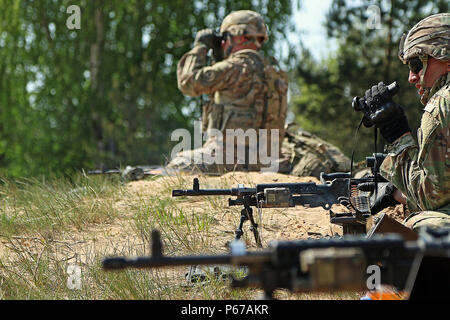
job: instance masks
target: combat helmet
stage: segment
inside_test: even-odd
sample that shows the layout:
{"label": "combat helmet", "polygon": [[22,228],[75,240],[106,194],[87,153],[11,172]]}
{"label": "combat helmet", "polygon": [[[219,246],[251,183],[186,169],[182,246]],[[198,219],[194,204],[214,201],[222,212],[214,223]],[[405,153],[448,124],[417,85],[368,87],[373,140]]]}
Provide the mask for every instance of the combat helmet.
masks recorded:
{"label": "combat helmet", "polygon": [[233,36],[237,36],[244,35],[250,37],[254,37],[258,39],[259,44],[265,43],[268,39],[268,32],[267,27],[262,18],[261,15],[256,12],[249,10],[239,10],[231,13],[225,17],[220,28],[220,32],[222,33],[226,32]]}
{"label": "combat helmet", "polygon": [[400,42],[399,53],[400,60],[405,64],[412,58],[428,55],[436,59],[445,61],[450,59],[450,13],[440,13],[428,17],[422,20],[418,23],[406,34],[404,34]]}
{"label": "combat helmet", "polygon": [[419,58],[422,62],[422,73],[420,77],[420,83],[424,91],[421,98],[422,104],[426,104],[430,95],[431,87],[425,87],[424,77],[427,69],[428,61],[428,57],[430,56],[438,60],[445,61],[450,60],[450,13],[441,13],[439,14],[432,15],[422,20],[413,27],[408,33],[403,35],[400,41],[398,55],[401,61],[405,64],[412,59]]}

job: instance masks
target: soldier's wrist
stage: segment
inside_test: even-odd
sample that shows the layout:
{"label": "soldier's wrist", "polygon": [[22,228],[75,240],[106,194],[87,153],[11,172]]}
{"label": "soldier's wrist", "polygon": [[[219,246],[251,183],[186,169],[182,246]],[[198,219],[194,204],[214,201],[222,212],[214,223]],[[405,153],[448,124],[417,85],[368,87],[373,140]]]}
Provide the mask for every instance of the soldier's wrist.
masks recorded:
{"label": "soldier's wrist", "polygon": [[406,197],[400,190],[396,189],[395,188],[392,195],[394,200],[395,200],[401,204],[406,204]]}
{"label": "soldier's wrist", "polygon": [[379,127],[380,131],[380,133],[386,141],[390,144],[392,144],[400,138],[407,133],[411,131],[407,120],[404,116],[397,119],[394,119],[383,125]]}
{"label": "soldier's wrist", "polygon": [[409,131],[407,132],[406,132],[399,137],[394,141],[393,140],[392,144],[396,143],[402,138],[407,135],[411,135],[411,132]]}

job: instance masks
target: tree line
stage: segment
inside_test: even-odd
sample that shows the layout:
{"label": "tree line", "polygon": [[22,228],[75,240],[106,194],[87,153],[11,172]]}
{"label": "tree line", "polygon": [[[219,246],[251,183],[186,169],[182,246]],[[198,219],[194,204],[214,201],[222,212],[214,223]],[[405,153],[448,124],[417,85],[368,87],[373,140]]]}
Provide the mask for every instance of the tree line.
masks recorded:
{"label": "tree line", "polygon": [[[327,37],[339,40],[338,49],[322,61],[316,61],[306,49],[280,57],[279,44],[287,41],[286,33],[295,29],[295,23],[292,19],[295,7],[301,8],[303,1],[280,0],[250,1],[204,0],[188,1],[176,0],[130,1],[108,0],[17,0],[11,1],[1,0],[0,6],[0,175],[14,177],[33,176],[51,173],[69,175],[81,169],[146,164],[164,164],[175,142],[170,141],[170,133],[177,128],[193,129],[193,120],[200,117],[199,99],[186,97],[178,89],[176,83],[176,65],[181,56],[191,48],[196,32],[206,27],[218,28],[223,18],[233,10],[250,9],[261,13],[270,29],[269,43],[264,47],[264,53],[280,59],[289,70],[296,95],[291,98],[289,107],[302,127],[333,143],[349,155],[352,148],[349,138],[353,136],[358,116],[351,108],[351,98],[379,81],[398,81],[402,89],[398,97],[412,120],[418,117],[418,100],[414,91],[406,82],[407,70],[396,57],[396,49],[401,33],[429,14],[449,11],[449,5],[446,0],[428,1],[419,0],[401,1],[355,1],[334,0],[327,14]],[[370,29],[365,22],[370,18],[367,7],[375,4],[380,10],[380,29]],[[80,8],[80,29],[68,28],[68,7],[75,4]],[[368,130],[361,130],[361,153],[370,152],[372,144]],[[410,120],[411,126],[419,122]]]}

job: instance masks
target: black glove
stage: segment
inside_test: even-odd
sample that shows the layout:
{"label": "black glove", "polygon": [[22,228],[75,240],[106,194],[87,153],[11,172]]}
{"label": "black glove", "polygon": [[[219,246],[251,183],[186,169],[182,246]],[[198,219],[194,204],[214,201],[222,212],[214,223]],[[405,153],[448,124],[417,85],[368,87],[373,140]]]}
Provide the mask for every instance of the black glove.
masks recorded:
{"label": "black glove", "polygon": [[[392,183],[388,183],[378,190],[376,199],[371,204],[371,214],[375,214],[379,212],[383,209],[389,207],[399,204],[399,202],[394,199],[393,194],[395,190],[395,188]],[[358,187],[359,189],[359,184]]]}
{"label": "black glove", "polygon": [[207,28],[209,29],[204,29],[197,32],[194,42],[194,46],[201,44],[205,45],[208,49],[213,49],[221,46],[222,36],[214,31],[213,29]]}
{"label": "black glove", "polygon": [[197,32],[194,43],[194,47],[201,44],[205,45],[208,49],[213,49],[213,57],[215,62],[221,61],[223,58],[223,51],[221,45],[223,39],[222,35],[217,33],[213,29],[207,28],[209,29],[204,29]]}
{"label": "black glove", "polygon": [[194,42],[194,47],[200,44],[202,44],[206,46],[209,49],[213,47],[214,37],[215,32],[213,31],[215,30],[207,28],[209,29],[204,29],[197,32]]}
{"label": "black glove", "polygon": [[365,98],[359,100],[360,107],[364,113],[367,121],[380,129],[380,133],[387,142],[392,143],[406,132],[411,131],[405,114],[403,108],[399,105],[392,101],[392,97],[388,90],[387,86],[381,81],[378,85],[372,86],[372,88],[366,91]]}

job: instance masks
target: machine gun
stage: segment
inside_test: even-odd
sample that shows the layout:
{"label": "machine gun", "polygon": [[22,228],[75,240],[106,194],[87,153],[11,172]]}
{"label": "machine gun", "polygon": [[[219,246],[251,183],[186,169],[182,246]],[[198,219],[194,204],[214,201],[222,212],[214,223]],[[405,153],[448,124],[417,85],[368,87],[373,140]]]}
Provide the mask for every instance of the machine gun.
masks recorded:
{"label": "machine gun", "polygon": [[122,180],[127,181],[136,181],[141,180],[148,176],[168,175],[172,172],[169,169],[158,166],[140,166],[134,167],[130,166],[126,166],[126,168],[122,170],[117,169],[105,170],[91,170],[87,171],[87,175],[120,175]]}
{"label": "machine gun", "polygon": [[[374,289],[379,285],[389,285],[401,291],[409,293],[409,299],[428,299],[445,297],[450,286],[450,229],[423,229],[419,239],[415,241],[406,241],[399,234],[376,235],[372,238],[367,238],[361,235],[350,235],[334,239],[316,239],[289,241],[272,241],[266,249],[247,252],[243,241],[235,240],[230,244],[231,254],[200,256],[187,256],[171,257],[163,255],[162,244],[158,230],[152,230],[152,255],[132,258],[122,257],[105,258],[102,263],[104,270],[118,270],[126,268],[154,268],[170,266],[199,265],[217,265],[217,264],[247,267],[248,272],[245,277],[239,279],[231,277],[231,288],[258,288],[263,290],[264,294],[263,298],[271,299],[276,289],[287,289],[293,292],[360,290]],[[370,276],[380,280],[371,282]]]}
{"label": "machine gun", "polygon": [[135,181],[144,179],[146,175],[148,175],[148,173],[146,174],[142,168],[136,167],[127,166],[124,170],[115,169],[107,170],[90,170],[86,173],[89,175],[120,175],[123,180],[128,181]]}
{"label": "machine gun", "polygon": [[[228,200],[229,206],[243,206],[239,226],[235,233],[235,239],[240,239],[243,234],[242,228],[245,221],[250,221],[251,225],[250,229],[253,233],[257,246],[262,247],[261,241],[258,230],[258,225],[255,221],[252,207],[256,207],[259,211],[263,208],[286,208],[298,206],[313,207],[322,207],[330,212],[330,222],[343,226],[344,234],[366,233],[366,221],[370,214],[370,205],[375,199],[377,190],[388,184],[386,180],[379,175],[379,167],[385,156],[384,154],[374,154],[374,157],[366,157],[366,166],[372,170],[372,176],[357,179],[351,177],[351,173],[335,173],[327,174],[322,172],[320,176],[321,185],[312,182],[304,183],[292,183],[258,184],[252,189],[239,184],[237,188],[225,189],[200,189],[198,178],[194,178],[192,190],[172,190],[172,197],[189,196],[211,196],[226,195],[235,197]],[[344,213],[334,213],[331,209],[334,204],[343,204],[349,211]]]}

